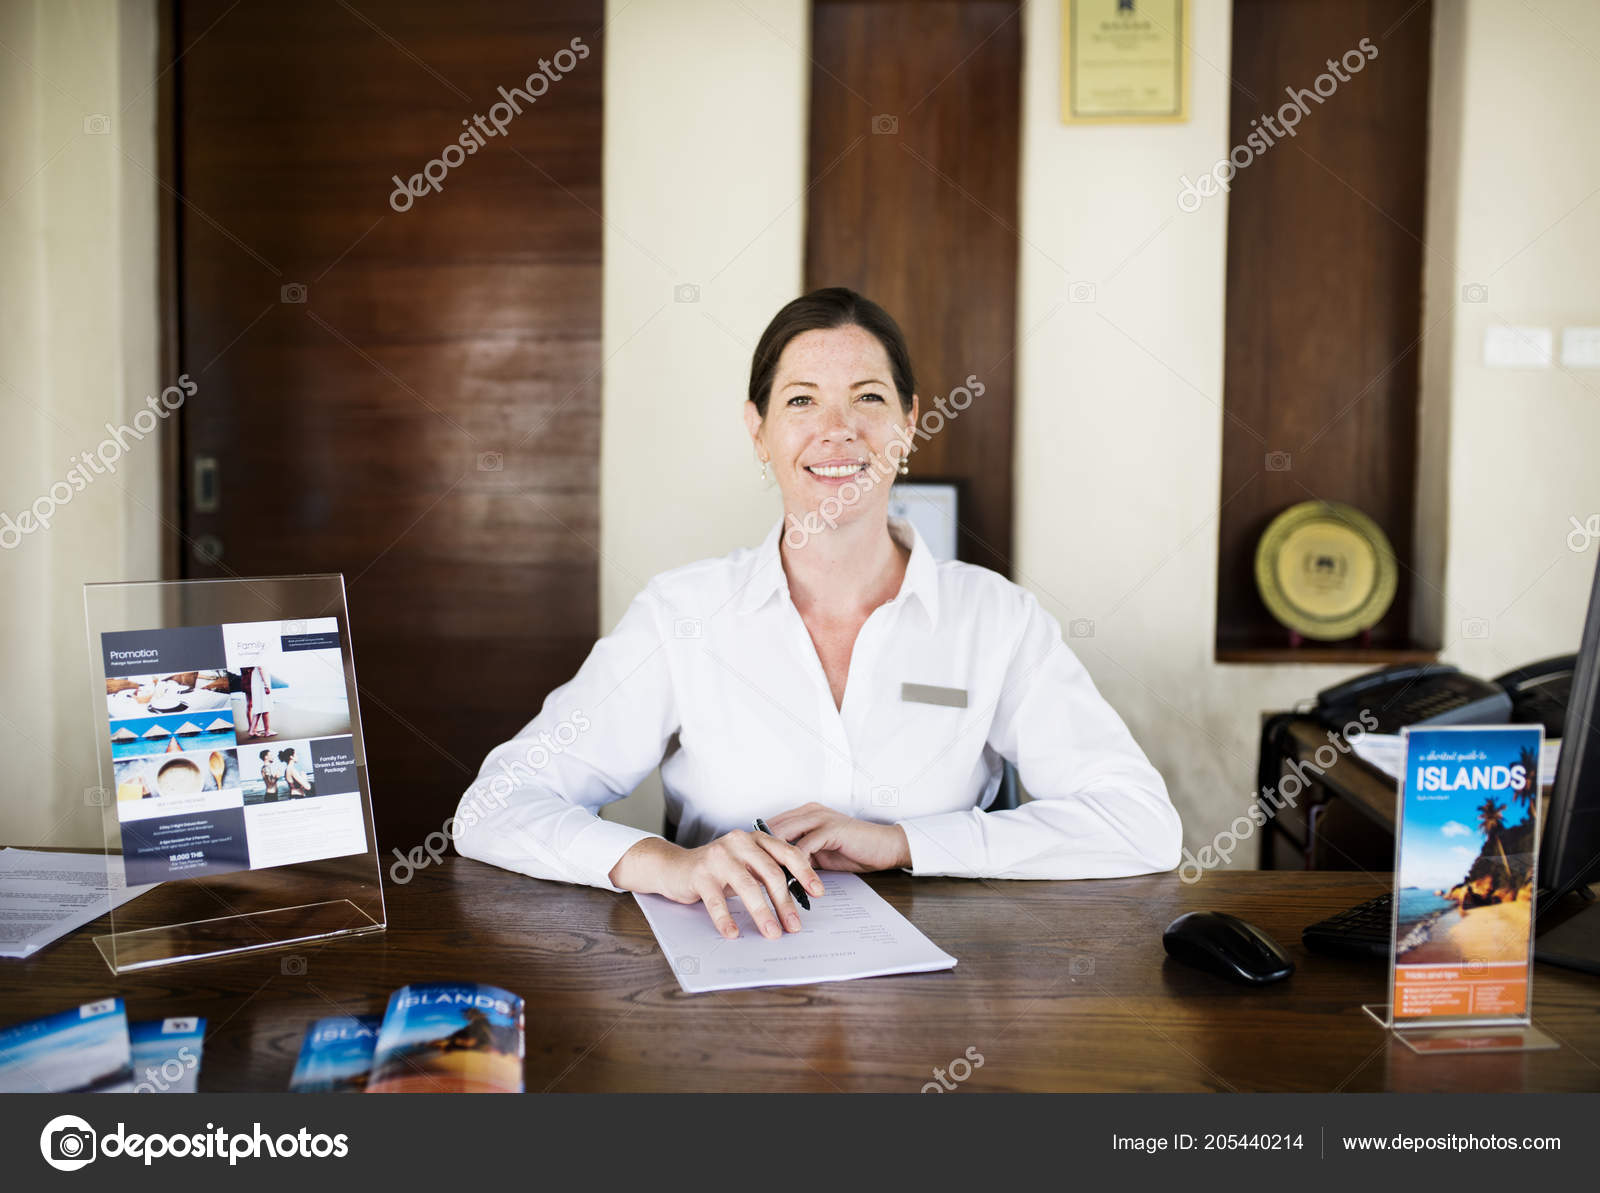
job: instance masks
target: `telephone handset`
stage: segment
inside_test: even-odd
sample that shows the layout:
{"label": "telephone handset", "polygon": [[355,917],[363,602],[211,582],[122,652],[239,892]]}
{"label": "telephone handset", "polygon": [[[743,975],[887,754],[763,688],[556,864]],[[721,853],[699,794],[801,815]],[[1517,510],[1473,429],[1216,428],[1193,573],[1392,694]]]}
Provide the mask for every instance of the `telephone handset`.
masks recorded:
{"label": "telephone handset", "polygon": [[1504,724],[1511,719],[1513,700],[1505,687],[1462,673],[1454,665],[1439,663],[1412,663],[1392,666],[1365,674],[1319,692],[1313,714],[1327,728],[1340,729],[1353,722],[1370,732],[1394,734],[1405,726],[1464,724]]}
{"label": "telephone handset", "polygon": [[1526,724],[1539,723],[1544,725],[1546,739],[1558,739],[1563,735],[1566,715],[1577,659],[1575,653],[1550,658],[1515,669],[1496,678],[1495,682],[1506,690],[1513,702],[1512,722]]}

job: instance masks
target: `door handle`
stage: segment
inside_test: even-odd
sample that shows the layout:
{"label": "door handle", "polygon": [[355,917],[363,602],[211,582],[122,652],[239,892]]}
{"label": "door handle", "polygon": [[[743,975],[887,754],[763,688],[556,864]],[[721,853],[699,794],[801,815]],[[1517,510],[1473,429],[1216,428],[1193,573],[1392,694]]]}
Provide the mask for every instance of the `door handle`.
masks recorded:
{"label": "door handle", "polygon": [[193,481],[191,491],[191,509],[197,513],[214,513],[218,511],[220,500],[218,459],[208,455],[196,455],[193,464]]}

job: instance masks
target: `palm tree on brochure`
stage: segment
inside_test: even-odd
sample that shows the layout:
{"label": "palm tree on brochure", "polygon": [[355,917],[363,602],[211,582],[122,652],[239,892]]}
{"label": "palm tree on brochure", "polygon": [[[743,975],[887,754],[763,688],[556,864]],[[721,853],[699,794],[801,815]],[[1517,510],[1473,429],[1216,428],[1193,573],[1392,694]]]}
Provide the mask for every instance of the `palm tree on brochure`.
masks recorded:
{"label": "palm tree on brochure", "polygon": [[1500,836],[1504,826],[1505,805],[1498,803],[1492,796],[1486,798],[1483,804],[1478,808],[1479,820],[1478,830],[1485,834],[1486,843],[1493,843],[1498,853],[1507,877],[1508,884],[1514,881],[1500,841]]}
{"label": "palm tree on brochure", "polygon": [[1525,748],[1520,751],[1519,761],[1525,772],[1524,782],[1514,793],[1515,801],[1526,809],[1528,820],[1533,819],[1536,795],[1539,784],[1539,759],[1533,750]]}

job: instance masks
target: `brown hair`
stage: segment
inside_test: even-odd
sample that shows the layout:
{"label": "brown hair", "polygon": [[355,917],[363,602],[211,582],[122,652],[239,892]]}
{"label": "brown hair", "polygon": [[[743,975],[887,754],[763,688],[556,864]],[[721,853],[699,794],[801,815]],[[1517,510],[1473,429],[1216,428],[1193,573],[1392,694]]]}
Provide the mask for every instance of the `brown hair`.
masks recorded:
{"label": "brown hair", "polygon": [[910,357],[901,328],[881,306],[845,287],[830,287],[813,291],[786,304],[771,320],[758,342],[752,358],[748,397],[764,420],[776,369],[782,351],[793,338],[807,331],[857,326],[876,337],[888,356],[892,376],[903,410],[909,414],[916,389]]}

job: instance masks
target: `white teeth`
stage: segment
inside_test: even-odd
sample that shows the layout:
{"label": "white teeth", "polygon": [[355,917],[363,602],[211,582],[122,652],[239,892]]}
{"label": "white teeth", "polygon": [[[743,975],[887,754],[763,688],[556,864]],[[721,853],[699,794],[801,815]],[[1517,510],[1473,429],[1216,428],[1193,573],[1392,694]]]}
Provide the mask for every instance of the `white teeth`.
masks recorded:
{"label": "white teeth", "polygon": [[858,463],[853,465],[833,466],[809,466],[808,470],[819,476],[836,479],[852,476],[859,472],[864,465]]}

